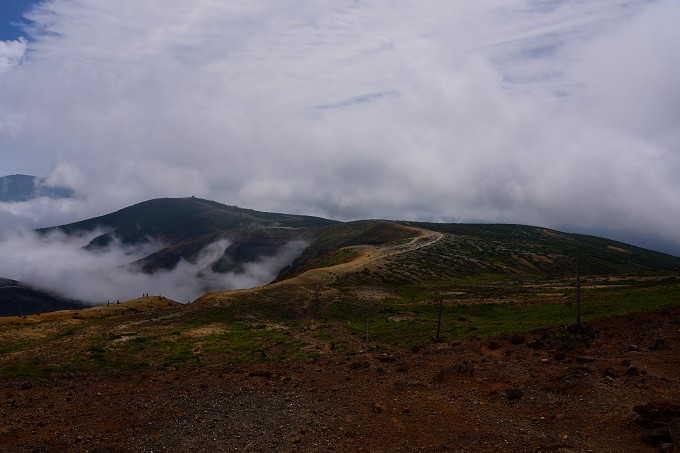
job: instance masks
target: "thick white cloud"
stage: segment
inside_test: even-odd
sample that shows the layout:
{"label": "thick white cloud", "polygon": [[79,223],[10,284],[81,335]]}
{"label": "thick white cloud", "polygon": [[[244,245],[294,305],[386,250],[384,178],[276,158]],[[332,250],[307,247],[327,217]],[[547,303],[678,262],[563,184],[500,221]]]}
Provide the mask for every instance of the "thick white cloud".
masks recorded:
{"label": "thick white cloud", "polygon": [[27,43],[23,37],[16,40],[6,41],[0,41],[0,75],[20,63],[23,59],[26,51]]}
{"label": "thick white cloud", "polygon": [[222,274],[213,272],[210,268],[211,264],[221,256],[229,245],[229,241],[221,240],[206,246],[193,263],[182,259],[174,269],[155,272],[149,275],[138,271],[129,264],[161,248],[161,244],[153,242],[133,247],[114,243],[105,249],[94,253],[82,249],[97,233],[79,237],[65,237],[57,232],[44,236],[26,230],[0,235],[0,255],[4,257],[0,264],[0,275],[29,284],[39,289],[45,290],[89,304],[101,304],[107,301],[124,300],[140,297],[143,293],[160,294],[180,302],[191,301],[207,292],[257,286],[271,282],[282,268],[298,256],[307,245],[304,241],[292,241],[282,247],[275,255],[262,257],[256,261],[245,263],[241,271]]}
{"label": "thick white cloud", "polygon": [[680,54],[676,51],[680,7],[676,1],[578,0],[490,0],[482,2],[422,1],[314,1],[266,0],[246,2],[151,0],[52,0],[31,13],[32,33],[26,61],[0,75],[0,144],[3,173],[53,174],[52,179],[73,181],[82,198],[69,209],[74,221],[153,197],[194,195],[259,209],[323,215],[342,219],[377,217],[456,221],[503,221],[567,227],[625,235],[647,234],[680,246],[680,208],[679,109]]}

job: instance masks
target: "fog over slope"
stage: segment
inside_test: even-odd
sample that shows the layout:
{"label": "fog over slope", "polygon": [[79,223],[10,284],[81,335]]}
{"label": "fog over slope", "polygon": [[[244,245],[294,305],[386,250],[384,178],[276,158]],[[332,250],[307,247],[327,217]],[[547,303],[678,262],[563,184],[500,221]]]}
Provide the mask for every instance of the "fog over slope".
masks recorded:
{"label": "fog over slope", "polygon": [[147,274],[129,264],[161,248],[162,244],[152,241],[141,245],[127,246],[115,241],[105,248],[92,252],[84,248],[101,230],[77,237],[52,232],[47,235],[40,235],[28,230],[5,234],[0,241],[0,276],[28,283],[38,288],[49,290],[69,298],[79,300],[89,304],[96,304],[139,297],[145,293],[165,296],[180,302],[188,302],[209,291],[251,287],[267,283],[273,280],[281,268],[290,263],[307,245],[302,241],[292,241],[282,247],[276,255],[263,257],[259,260],[244,264],[242,272],[221,274],[212,271],[209,266],[220,257],[229,245],[227,240],[217,241],[205,247],[193,263],[182,259],[174,269]]}

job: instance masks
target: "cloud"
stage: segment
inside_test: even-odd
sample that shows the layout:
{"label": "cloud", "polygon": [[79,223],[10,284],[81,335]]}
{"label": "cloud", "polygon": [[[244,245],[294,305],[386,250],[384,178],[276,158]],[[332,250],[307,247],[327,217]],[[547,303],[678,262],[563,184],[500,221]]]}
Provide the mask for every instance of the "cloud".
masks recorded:
{"label": "cloud", "polygon": [[243,271],[218,274],[210,269],[211,264],[221,256],[231,243],[223,239],[205,247],[193,263],[182,259],[174,269],[147,274],[140,272],[130,264],[161,248],[163,244],[153,241],[132,247],[115,242],[105,249],[93,253],[82,248],[101,232],[95,232],[78,237],[68,237],[56,232],[44,236],[25,230],[3,235],[0,239],[0,255],[4,256],[0,264],[0,275],[27,283],[37,288],[95,305],[104,303],[108,300],[124,300],[140,297],[143,293],[160,294],[180,302],[191,301],[209,291],[226,290],[258,286],[272,281],[283,267],[292,262],[307,245],[304,241],[292,241],[281,248],[275,255],[262,257],[254,262],[244,263]]}
{"label": "cloud", "polygon": [[0,146],[12,154],[2,165],[10,172],[32,173],[75,182],[80,198],[69,210],[75,221],[154,197],[195,195],[256,209],[327,216],[343,220],[370,217],[429,220],[511,222],[607,232],[620,238],[648,236],[680,246],[680,182],[674,177],[680,169],[678,119],[678,27],[680,8],[674,0],[620,0],[578,1],[494,0],[482,2],[339,1],[328,2],[260,0],[246,3],[166,0],[74,1],[55,0],[38,5],[30,14],[30,48],[22,64],[0,75]]}
{"label": "cloud", "polygon": [[26,40],[23,37],[16,40],[0,41],[0,74],[6,72],[15,66],[21,63],[26,52],[27,44]]}

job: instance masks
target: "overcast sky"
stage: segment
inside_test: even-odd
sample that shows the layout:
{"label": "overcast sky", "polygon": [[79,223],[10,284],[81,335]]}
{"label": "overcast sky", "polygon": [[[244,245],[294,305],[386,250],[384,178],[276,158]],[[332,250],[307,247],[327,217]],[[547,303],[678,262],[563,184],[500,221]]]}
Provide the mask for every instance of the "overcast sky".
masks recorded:
{"label": "overcast sky", "polygon": [[0,222],[43,226],[88,218],[154,197],[194,195],[254,209],[316,215],[338,219],[375,218],[523,223],[606,235],[680,253],[680,0],[346,0],[252,0],[245,2],[216,0],[54,0],[43,2],[3,0],[0,34],[0,175],[20,173],[45,176],[79,190],[78,200],[0,205]]}

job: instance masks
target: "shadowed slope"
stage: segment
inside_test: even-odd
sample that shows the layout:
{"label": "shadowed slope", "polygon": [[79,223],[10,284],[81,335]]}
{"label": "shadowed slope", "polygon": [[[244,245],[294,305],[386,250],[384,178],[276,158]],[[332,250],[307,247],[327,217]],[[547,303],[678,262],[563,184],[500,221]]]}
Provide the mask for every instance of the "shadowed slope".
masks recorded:
{"label": "shadowed slope", "polygon": [[75,301],[70,300],[33,288],[15,280],[5,279],[0,278],[0,316],[10,316],[27,315],[62,310],[83,308],[83,305]]}

